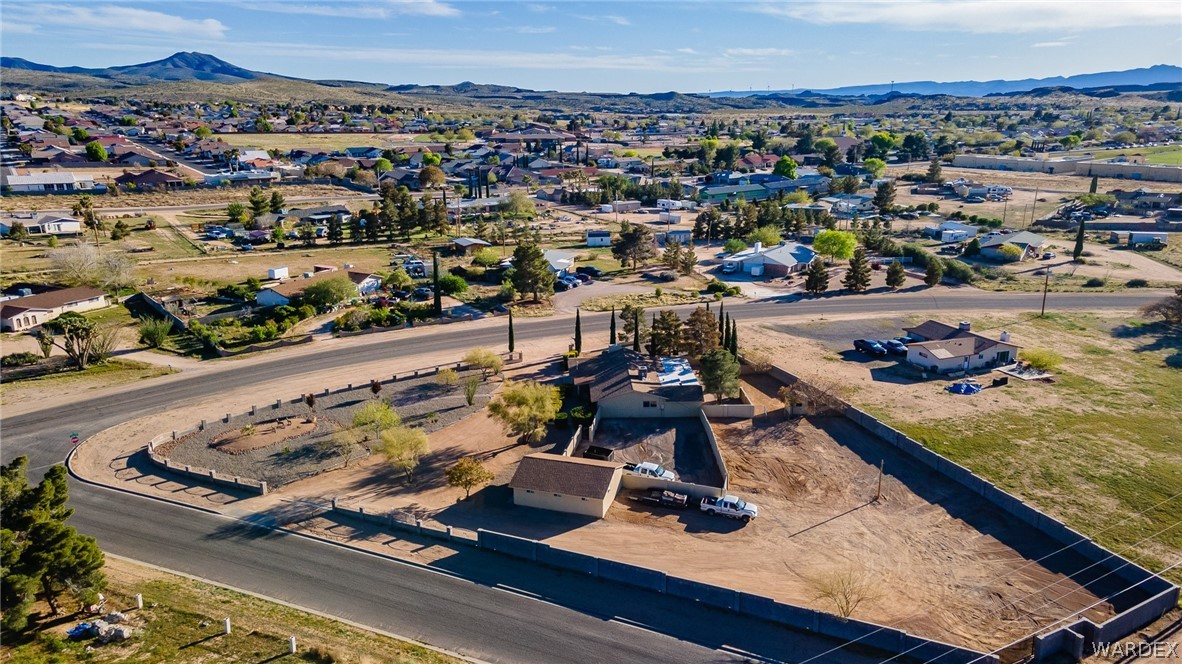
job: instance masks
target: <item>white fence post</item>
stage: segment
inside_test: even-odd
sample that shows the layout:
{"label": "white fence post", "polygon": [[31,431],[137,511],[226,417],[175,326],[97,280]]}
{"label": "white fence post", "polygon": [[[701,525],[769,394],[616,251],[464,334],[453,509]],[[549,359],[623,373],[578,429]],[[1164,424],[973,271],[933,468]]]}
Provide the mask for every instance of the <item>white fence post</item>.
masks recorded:
{"label": "white fence post", "polygon": [[231,620],[228,616],[224,619],[223,630],[223,634],[227,635],[231,634]]}

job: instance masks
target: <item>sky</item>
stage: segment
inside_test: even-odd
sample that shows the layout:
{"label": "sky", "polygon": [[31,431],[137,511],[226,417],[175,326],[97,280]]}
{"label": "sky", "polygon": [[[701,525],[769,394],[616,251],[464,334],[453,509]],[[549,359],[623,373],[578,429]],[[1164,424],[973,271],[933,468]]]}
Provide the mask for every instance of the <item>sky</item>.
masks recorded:
{"label": "sky", "polygon": [[52,65],[102,67],[157,60],[178,51],[201,51],[248,69],[311,79],[347,79],[393,84],[451,84],[468,81],[545,90],[635,92],[795,89],[922,80],[950,81],[1036,78],[1182,63],[1182,2],[1150,0],[784,0],[772,2],[634,0],[630,2],[391,0],[200,0],[140,2],[5,0],[0,7],[0,54]]}

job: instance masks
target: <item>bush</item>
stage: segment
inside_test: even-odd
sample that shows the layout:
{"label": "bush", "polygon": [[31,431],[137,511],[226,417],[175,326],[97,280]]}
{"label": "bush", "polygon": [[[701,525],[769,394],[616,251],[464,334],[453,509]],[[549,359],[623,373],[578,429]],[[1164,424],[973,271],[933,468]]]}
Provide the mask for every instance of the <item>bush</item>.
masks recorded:
{"label": "bush", "polygon": [[355,331],[367,327],[370,323],[370,311],[364,308],[356,308],[345,313],[333,321],[333,329],[336,331]]}
{"label": "bush", "polygon": [[714,293],[725,293],[729,288],[727,284],[716,279],[709,282],[706,288],[707,292]]}
{"label": "bush", "polygon": [[139,338],[140,342],[151,348],[159,348],[164,344],[171,333],[173,326],[171,322],[162,318],[145,318],[138,324]]}
{"label": "bush", "polygon": [[1091,288],[1095,288],[1104,287],[1106,283],[1105,279],[1098,277],[1090,277],[1084,284],[1085,287]]}
{"label": "bush", "polygon": [[25,366],[37,364],[41,359],[39,355],[29,352],[19,352],[5,355],[0,359],[0,366],[7,368]]}
{"label": "bush", "polygon": [[497,294],[498,299],[506,302],[515,300],[517,296],[517,291],[511,282],[506,281],[501,284]]}
{"label": "bush", "polygon": [[1050,371],[1058,367],[1063,362],[1063,356],[1046,349],[1036,348],[1020,351],[1019,359],[1035,368],[1044,371]]}
{"label": "bush", "polygon": [[1149,285],[1147,280],[1139,278],[1135,278],[1130,280],[1125,285],[1130,288],[1143,288]]}
{"label": "bush", "polygon": [[736,238],[731,238],[725,242],[723,248],[726,253],[731,254],[744,250],[747,246],[745,242]]}
{"label": "bush", "polygon": [[578,423],[588,423],[593,420],[594,414],[591,407],[587,406],[577,406],[570,411],[570,417]]}
{"label": "bush", "polygon": [[670,282],[675,281],[679,278],[676,272],[666,270],[658,273],[658,278],[663,281]]}
{"label": "bush", "polygon": [[458,379],[458,376],[455,370],[451,368],[442,368],[437,372],[436,377],[437,382],[442,385],[452,385],[456,383]]}
{"label": "bush", "polygon": [[971,266],[958,260],[952,259],[943,259],[944,274],[945,278],[950,278],[970,285],[975,279],[976,275]]}
{"label": "bush", "polygon": [[450,274],[439,277],[438,285],[440,293],[446,295],[453,295],[465,292],[468,288],[468,284],[466,280],[459,276]]}
{"label": "bush", "polygon": [[568,428],[570,421],[570,417],[568,413],[564,412],[560,412],[555,415],[554,421],[557,426],[561,428]]}
{"label": "bush", "polygon": [[499,265],[501,259],[497,252],[490,248],[484,248],[475,252],[472,257],[472,264],[477,266],[486,267],[493,267]]}

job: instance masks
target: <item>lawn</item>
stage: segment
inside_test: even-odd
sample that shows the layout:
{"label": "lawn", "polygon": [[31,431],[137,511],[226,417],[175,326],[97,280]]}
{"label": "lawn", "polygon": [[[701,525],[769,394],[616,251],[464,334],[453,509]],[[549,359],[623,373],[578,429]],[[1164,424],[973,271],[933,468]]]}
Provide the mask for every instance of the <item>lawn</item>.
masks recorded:
{"label": "lawn", "polygon": [[[1030,405],[1023,410],[1001,414],[907,422],[875,404],[864,404],[867,409],[933,449],[1050,512],[1107,547],[1153,569],[1162,569],[1182,553],[1182,473],[1182,361],[1182,339],[1165,327],[1080,313],[1034,318],[1009,327],[1020,337],[1065,356],[1052,384],[1016,382],[1005,390],[1019,391]],[[1182,573],[1172,572],[1173,580],[1182,580]]]}
{"label": "lawn", "polygon": [[1144,155],[1149,164],[1182,165],[1182,145],[1167,145],[1165,146],[1142,147],[1119,149],[1090,151],[1090,150],[1073,152],[1072,155],[1089,153],[1099,160],[1128,155]]}
{"label": "lawn", "polygon": [[[2,651],[4,661],[14,664],[93,662],[194,663],[217,661],[255,662],[262,661],[349,662],[445,663],[458,661],[429,649],[235,591],[164,572],[108,556],[105,572],[110,586],[104,591],[111,609],[134,607],[134,595],[142,593],[145,609],[127,611],[135,636],[124,644],[97,645],[88,653],[89,642],[66,640],[63,632],[81,620],[62,621],[29,639],[6,638]],[[296,636],[298,652],[295,656],[288,656],[288,636]],[[222,618],[231,617],[232,634],[222,635]]]}

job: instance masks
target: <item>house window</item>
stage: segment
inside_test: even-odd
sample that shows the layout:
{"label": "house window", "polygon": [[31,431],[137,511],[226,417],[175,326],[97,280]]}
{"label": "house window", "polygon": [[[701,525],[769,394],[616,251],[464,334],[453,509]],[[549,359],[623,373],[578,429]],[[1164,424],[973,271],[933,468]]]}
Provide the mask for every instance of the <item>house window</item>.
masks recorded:
{"label": "house window", "polygon": [[535,492],[532,490],[526,490],[524,491],[528,494],[532,494]]}
{"label": "house window", "polygon": [[646,408],[656,408],[657,406],[657,402],[653,401],[644,401],[643,403],[643,407]]}

